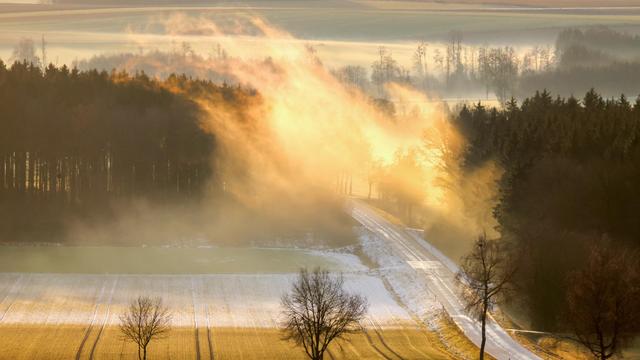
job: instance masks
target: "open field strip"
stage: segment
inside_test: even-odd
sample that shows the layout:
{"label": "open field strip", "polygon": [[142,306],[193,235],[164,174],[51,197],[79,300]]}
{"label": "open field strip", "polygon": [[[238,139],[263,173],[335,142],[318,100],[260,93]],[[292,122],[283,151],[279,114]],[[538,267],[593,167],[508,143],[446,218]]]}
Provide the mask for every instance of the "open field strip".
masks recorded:
{"label": "open field strip", "polygon": [[[80,343],[83,327],[79,325],[21,325],[0,325],[1,359],[74,359],[76,347]],[[429,334],[420,329],[382,330],[381,334],[389,348],[386,348],[377,340],[371,343],[364,334],[351,335],[344,340],[330,346],[328,359],[452,359],[438,346],[430,342]],[[282,335],[278,329],[268,328],[255,329],[247,328],[225,328],[215,327],[212,335],[215,359],[305,359],[303,351],[289,342],[282,340]],[[196,359],[196,349],[190,341],[193,337],[194,331],[189,328],[174,328],[168,338],[152,342],[149,353],[149,359]],[[92,359],[136,359],[136,348],[130,343],[125,342],[120,338],[117,327],[110,327],[105,329],[100,345]],[[210,359],[210,354],[200,351],[200,359]],[[90,359],[87,355],[81,359]]]}
{"label": "open field strip", "polygon": [[[97,299],[104,281],[111,284],[117,279],[117,284],[113,292],[107,326],[117,325],[119,317],[131,299],[140,294],[163,298],[173,315],[172,325],[192,328],[197,323],[200,328],[206,328],[205,324],[209,323],[211,327],[228,327],[269,328],[276,327],[280,320],[280,296],[289,290],[296,274],[227,274],[205,275],[110,275],[30,274],[23,289],[18,292],[16,302],[20,305],[14,305],[1,324],[22,323],[51,323],[45,319],[56,318],[55,324],[91,324]],[[373,321],[377,328],[401,328],[414,322],[404,309],[395,302],[378,278],[365,274],[344,274],[346,290],[363,294],[370,303],[368,322],[364,325],[370,327]],[[8,277],[1,274],[0,283]],[[102,319],[96,319],[93,324],[98,325]],[[74,286],[59,286],[68,283]],[[58,303],[52,303],[56,299],[60,299]]]}
{"label": "open field strip", "polygon": [[[151,358],[192,359],[210,359],[212,354],[217,358],[245,359],[302,358],[302,353],[289,342],[283,341],[277,328],[280,320],[280,296],[288,290],[296,274],[139,275],[109,275],[0,273],[0,316],[4,315],[0,323],[0,359],[125,359],[135,357],[135,346],[121,339],[118,328],[119,318],[130,300],[137,295],[161,296],[171,310],[173,329],[170,336],[154,343],[150,351]],[[397,303],[379,278],[362,271],[355,271],[344,274],[347,290],[365,295],[370,303],[370,312],[364,323],[365,333],[351,336],[346,340],[332,346],[330,350],[333,358],[384,358],[388,359],[449,358],[437,335],[419,324]]]}

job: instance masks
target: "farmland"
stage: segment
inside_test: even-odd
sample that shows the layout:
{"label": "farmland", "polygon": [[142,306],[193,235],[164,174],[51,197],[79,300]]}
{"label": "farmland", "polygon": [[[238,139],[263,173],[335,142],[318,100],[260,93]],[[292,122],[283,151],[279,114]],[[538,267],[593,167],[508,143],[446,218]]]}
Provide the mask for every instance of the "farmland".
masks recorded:
{"label": "farmland", "polygon": [[[452,359],[438,348],[437,338],[419,329],[386,329],[381,331],[351,336],[345,340],[330,347],[330,352],[333,357],[347,359],[370,358],[392,358],[417,359],[421,358],[438,359]],[[59,359],[74,359],[86,328],[79,325],[42,326],[24,325],[2,325],[0,329],[0,334],[3,350],[0,359],[32,359],[36,358]],[[282,340],[280,332],[276,329],[250,328],[212,328],[210,333],[212,341],[212,350],[216,359],[304,359],[303,353],[291,344]],[[195,330],[191,328],[174,328],[169,337],[152,344],[149,356],[154,359],[197,359],[195,343]],[[135,358],[135,347],[119,338],[118,328],[113,327],[105,327],[93,353],[93,359],[123,359]],[[205,329],[199,329],[200,359],[211,359]],[[92,345],[83,349],[80,358],[86,359],[91,357],[91,348],[95,342],[95,336],[89,336],[87,344]],[[384,338],[384,343],[379,339]]]}
{"label": "farmland", "polygon": [[359,245],[334,249],[186,247],[123,247],[3,246],[0,279],[0,346],[3,350],[0,359],[123,359],[135,357],[136,347],[122,339],[118,328],[120,317],[130,300],[140,295],[161,297],[170,310],[172,330],[169,336],[151,344],[150,357],[157,359],[207,359],[211,357],[233,359],[294,359],[303,358],[303,353],[291,343],[280,339],[280,297],[288,291],[298,268],[319,266],[344,274],[346,291],[367,297],[369,311],[363,322],[364,333],[354,334],[330,347],[331,358],[342,359],[424,359],[472,358],[477,348],[442,313],[442,307],[430,289],[426,278],[419,276],[409,263],[397,256],[387,241],[362,229],[355,228]]}
{"label": "farmland", "polygon": [[107,246],[3,246],[0,255],[0,272],[36,272],[102,274],[108,273],[163,274],[249,273],[272,272],[294,272],[302,266],[314,267],[321,266],[330,270],[360,270],[365,269],[353,255],[341,253],[281,248],[200,247],[129,247]]}
{"label": "farmland", "polygon": [[[330,351],[335,358],[450,358],[438,335],[409,313],[386,288],[384,282],[361,263],[354,255],[322,251],[308,252],[295,250],[239,249],[218,250],[228,258],[245,263],[252,273],[184,274],[151,275],[143,273],[133,274],[73,274],[74,267],[66,268],[67,273],[7,272],[0,274],[0,346],[3,350],[0,358],[23,359],[43,358],[50,359],[86,358],[99,359],[129,358],[135,355],[135,347],[121,339],[118,328],[119,317],[131,299],[140,294],[162,297],[172,313],[172,331],[168,337],[152,344],[150,356],[156,359],[207,359],[211,357],[237,359],[302,358],[303,354],[290,343],[283,340],[277,328],[280,320],[279,297],[287,291],[295,275],[296,257],[311,264],[327,266],[344,273],[347,291],[360,293],[368,298],[370,309],[364,324],[366,331],[331,346]],[[272,251],[271,255],[280,260],[278,266],[267,262],[256,267],[253,251]],[[22,252],[35,251],[33,258],[52,256],[52,248],[22,248]],[[157,255],[157,249],[134,249],[133,253]],[[35,267],[20,270],[43,270],[44,263],[40,260]],[[75,264],[79,269],[87,270],[86,264]],[[58,247],[56,252],[70,248]],[[186,256],[181,262],[188,265]]]}

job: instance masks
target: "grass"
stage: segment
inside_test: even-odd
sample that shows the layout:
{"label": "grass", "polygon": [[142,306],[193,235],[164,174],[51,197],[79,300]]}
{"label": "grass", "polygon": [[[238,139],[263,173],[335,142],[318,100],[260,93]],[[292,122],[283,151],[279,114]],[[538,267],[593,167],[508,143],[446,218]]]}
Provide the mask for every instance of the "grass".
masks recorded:
{"label": "grass", "polygon": [[[385,329],[374,335],[370,329],[367,334],[354,334],[332,344],[329,349],[330,355],[326,358],[346,359],[454,359],[443,350],[442,344],[433,342],[433,334],[417,329]],[[1,325],[0,330],[0,346],[2,350],[2,358],[13,359],[75,359],[87,326],[75,325]],[[211,335],[213,352],[216,359],[305,359],[302,350],[290,342],[283,340],[281,332],[277,329],[269,328],[211,328]],[[197,359],[194,328],[173,328],[167,338],[152,342],[149,349],[149,359]],[[116,326],[109,326],[104,329],[95,348],[93,359],[131,359],[136,357],[136,346],[123,340]],[[198,328],[200,359],[210,359],[206,328]],[[91,345],[81,353],[81,359],[88,359],[95,339],[92,335],[88,339]]]}
{"label": "grass", "polygon": [[[551,360],[555,359],[572,360],[586,360],[592,358],[587,349],[581,346],[576,342],[569,339],[565,335],[546,333],[512,332],[511,335],[518,340],[519,343],[542,358]],[[521,315],[520,311],[512,307],[505,306],[492,313],[495,320],[505,329],[523,329],[514,319],[515,316]],[[623,359],[640,359],[640,338],[639,338],[622,351]],[[524,324],[525,330],[528,325]]]}
{"label": "grass", "polygon": [[[470,341],[462,332],[448,315],[447,313],[443,311],[438,318],[438,325],[439,333],[443,343],[453,352],[454,352],[457,359],[477,359],[479,350],[477,346]],[[494,359],[493,357],[485,353],[485,358],[489,360]]]}
{"label": "grass", "polygon": [[85,327],[77,325],[51,326],[15,325],[4,325],[0,327],[0,346],[3,358],[19,360],[24,359],[74,359],[76,354],[77,349],[83,337]]}

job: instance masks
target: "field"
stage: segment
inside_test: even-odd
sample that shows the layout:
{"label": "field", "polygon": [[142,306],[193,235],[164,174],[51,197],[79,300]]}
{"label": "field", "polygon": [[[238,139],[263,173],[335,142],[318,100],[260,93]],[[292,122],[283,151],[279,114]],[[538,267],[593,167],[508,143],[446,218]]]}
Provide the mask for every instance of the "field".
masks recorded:
{"label": "field", "polygon": [[262,273],[266,272],[273,273],[294,272],[304,266],[313,268],[319,266],[331,270],[353,271],[366,269],[354,255],[333,252],[279,248],[200,247],[129,247],[107,246],[0,246],[0,272],[59,273],[107,274],[112,273],[151,274],[185,274]]}
{"label": "field", "polygon": [[[121,339],[117,327],[119,317],[129,299],[139,294],[161,296],[171,309],[174,329],[169,337],[154,344],[151,354],[153,358],[209,358],[210,351],[218,358],[300,358],[300,354],[291,344],[281,340],[277,327],[279,319],[279,296],[287,290],[293,275],[289,274],[257,275],[155,275],[80,275],[38,274],[1,274],[0,289],[2,293],[0,335],[1,359],[72,358],[79,354],[80,358],[111,359],[134,354],[135,348]],[[371,303],[370,312],[365,324],[367,331],[333,347],[331,351],[337,358],[380,358],[395,353],[404,358],[448,358],[435,334],[416,324],[402,307],[397,305],[377,278],[366,275],[348,274],[345,279],[349,291],[365,294]]]}
{"label": "field", "polygon": [[[290,342],[284,341],[278,328],[281,321],[280,298],[287,291],[301,266],[321,266],[343,274],[347,291],[364,295],[369,303],[369,311],[363,323],[364,333],[354,334],[330,347],[330,359],[445,359],[460,358],[460,352],[450,348],[465,343],[465,339],[450,326],[440,325],[440,308],[408,264],[395,256],[382,239],[359,235],[361,249],[344,248],[328,250],[315,250],[276,248],[172,247],[118,247],[4,246],[0,248],[0,350],[0,359],[126,359],[135,357],[135,347],[121,338],[118,328],[119,318],[130,300],[139,295],[160,296],[172,313],[172,331],[168,337],[153,343],[150,354],[153,359],[208,359],[213,357],[227,359],[302,359],[304,354]],[[465,357],[474,352],[473,345],[466,344]]]}
{"label": "field", "polygon": [[[211,352],[216,359],[304,359],[304,354],[290,343],[282,340],[280,332],[276,329],[254,328],[210,328],[211,348],[210,352],[206,328],[198,328],[199,354],[196,350],[196,333],[194,328],[174,328],[169,338],[152,343],[149,355],[150,359],[212,359]],[[365,334],[353,335],[330,347],[328,358],[353,359],[399,359],[453,359],[438,349],[438,339],[419,329],[386,329],[376,332],[369,331]],[[3,325],[0,329],[0,345],[4,351],[0,354],[1,359],[73,359],[77,356],[86,327],[67,325],[63,326]],[[134,359],[136,351],[135,347],[119,338],[118,328],[105,326],[97,343],[95,334],[90,334],[80,353],[80,359]]]}

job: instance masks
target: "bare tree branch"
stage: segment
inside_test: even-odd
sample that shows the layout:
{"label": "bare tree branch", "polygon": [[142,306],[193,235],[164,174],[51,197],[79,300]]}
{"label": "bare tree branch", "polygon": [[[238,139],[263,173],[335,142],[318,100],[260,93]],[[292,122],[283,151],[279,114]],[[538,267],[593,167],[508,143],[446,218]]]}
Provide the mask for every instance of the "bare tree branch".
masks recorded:
{"label": "bare tree branch", "polygon": [[457,277],[464,285],[462,297],[469,312],[481,322],[482,339],[480,349],[480,360],[484,359],[484,352],[486,341],[486,321],[488,312],[492,309],[499,297],[509,290],[509,286],[515,274],[517,262],[507,257],[505,251],[500,248],[498,241],[486,239],[486,234],[482,234],[477,240],[471,253],[462,259],[461,269]]}
{"label": "bare tree branch", "polygon": [[638,254],[631,254],[623,250],[615,249],[609,242],[592,244],[586,266],[582,269],[571,273],[568,279],[567,301],[568,305],[567,320],[578,341],[588,349],[596,359],[605,360],[619,355],[624,345],[633,339],[639,329],[638,324],[640,320],[640,265],[638,261]]}
{"label": "bare tree branch", "polygon": [[153,299],[145,296],[140,296],[131,302],[128,309],[120,318],[121,322],[120,327],[123,339],[132,341],[138,345],[138,360],[146,360],[147,352],[147,348],[152,339],[160,339],[165,337],[170,330],[171,313],[162,303],[161,297]]}
{"label": "bare tree branch", "polygon": [[310,274],[306,269],[302,269],[290,293],[283,296],[281,301],[285,320],[283,324],[285,334],[284,339],[291,340],[303,347],[308,357],[313,360],[320,360],[331,342],[360,329],[359,324],[366,314],[368,306],[366,299],[361,296],[347,293],[343,288],[344,281],[341,275],[333,278],[327,271],[316,269]]}

